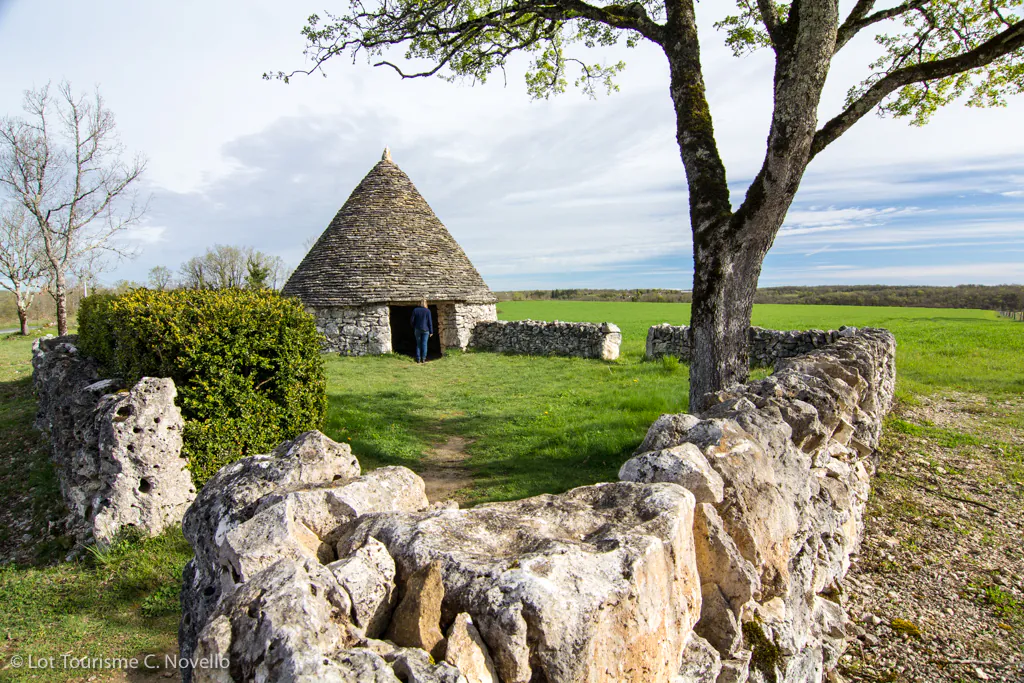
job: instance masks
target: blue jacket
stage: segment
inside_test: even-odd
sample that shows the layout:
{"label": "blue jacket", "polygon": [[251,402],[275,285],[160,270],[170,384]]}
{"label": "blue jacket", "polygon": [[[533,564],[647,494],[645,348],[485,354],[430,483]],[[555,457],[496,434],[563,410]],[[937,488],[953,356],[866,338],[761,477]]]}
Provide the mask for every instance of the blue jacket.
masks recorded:
{"label": "blue jacket", "polygon": [[428,308],[418,306],[413,311],[411,318],[411,323],[414,330],[423,330],[433,334],[432,317]]}

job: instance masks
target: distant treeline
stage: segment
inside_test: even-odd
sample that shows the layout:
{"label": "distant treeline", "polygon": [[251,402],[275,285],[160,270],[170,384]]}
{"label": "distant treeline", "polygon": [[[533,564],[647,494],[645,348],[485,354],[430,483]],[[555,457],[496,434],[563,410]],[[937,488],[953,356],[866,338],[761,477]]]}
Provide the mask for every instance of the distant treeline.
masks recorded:
{"label": "distant treeline", "polygon": [[[999,285],[995,286],[963,285],[944,287],[920,286],[853,285],[847,286],[784,287],[762,288],[757,291],[755,302],[761,304],[848,305],[863,306],[892,306],[977,309],[994,310],[1008,313],[1024,311],[1024,285]],[[691,292],[686,290],[660,289],[555,289],[551,290],[510,291],[496,293],[500,301],[539,300],[658,302],[691,303]]]}

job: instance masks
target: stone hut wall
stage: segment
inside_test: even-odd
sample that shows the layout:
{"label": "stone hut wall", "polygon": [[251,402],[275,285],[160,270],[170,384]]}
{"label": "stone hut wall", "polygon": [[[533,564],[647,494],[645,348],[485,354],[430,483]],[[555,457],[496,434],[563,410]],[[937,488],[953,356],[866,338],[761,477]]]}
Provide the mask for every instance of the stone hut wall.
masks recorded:
{"label": "stone hut wall", "polygon": [[442,349],[457,349],[464,350],[469,346],[474,328],[478,322],[488,322],[497,320],[496,306],[491,304],[442,303],[438,305],[438,315],[441,338]]}
{"label": "stone hut wall", "polygon": [[[750,349],[750,366],[755,367],[772,367],[778,359],[799,356],[834,342],[839,338],[856,334],[857,328],[843,327],[838,330],[795,330],[781,331],[752,326],[749,331]],[[646,358],[651,360],[666,356],[675,356],[688,363],[690,355],[690,326],[674,326],[666,322],[649,328],[646,343]]]}
{"label": "stone hut wall", "polygon": [[318,331],[327,338],[322,351],[354,356],[386,354],[392,352],[392,342],[388,304],[371,304],[351,307],[326,307],[312,309]]}
{"label": "stone hut wall", "polygon": [[490,351],[530,355],[556,355],[613,360],[618,358],[621,341],[620,329],[612,323],[573,323],[556,321],[552,322],[526,320],[522,321],[497,321],[477,323],[473,330],[470,347]]}
{"label": "stone hut wall", "polygon": [[[322,350],[354,356],[387,354],[392,352],[389,304],[375,304],[361,306],[320,308],[312,310],[316,320],[317,330],[327,338]],[[497,320],[495,304],[470,304],[455,302],[437,302],[438,326],[440,330],[442,349],[465,349],[469,344],[472,331],[477,322]],[[410,301],[401,305],[413,305]]]}
{"label": "stone hut wall", "polygon": [[119,380],[99,379],[95,360],[78,354],[76,334],[63,337],[38,339],[33,346],[33,381],[40,403],[35,425],[49,436],[58,482],[69,512],[68,529],[80,542],[109,543],[121,529],[131,526],[153,536],[178,523],[197,493],[181,453],[183,421],[174,401],[177,389],[170,378],[143,378],[134,386],[124,390]]}
{"label": "stone hut wall", "polygon": [[313,679],[388,681],[621,681],[822,683],[854,634],[843,604],[845,576],[858,546],[882,420],[892,404],[895,381],[895,339],[885,330],[863,329],[803,356],[778,360],[772,376],[719,394],[703,415],[663,415],[652,425],[634,456],[622,465],[618,481],[581,487],[562,493],[460,509],[454,504],[427,504],[422,480],[404,467],[381,468],[363,476],[348,447],[311,432],[279,447],[273,456],[256,456],[231,464],[210,480],[186,515],[183,528],[196,553],[183,574],[181,643],[184,681]]}

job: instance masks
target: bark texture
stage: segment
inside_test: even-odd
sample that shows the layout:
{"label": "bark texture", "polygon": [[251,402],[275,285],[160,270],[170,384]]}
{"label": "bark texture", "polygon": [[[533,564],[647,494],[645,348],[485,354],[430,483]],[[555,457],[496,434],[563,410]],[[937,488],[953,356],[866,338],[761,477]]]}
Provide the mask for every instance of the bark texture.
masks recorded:
{"label": "bark texture", "polygon": [[[754,298],[763,260],[781,227],[812,154],[812,146],[817,128],[817,109],[836,44],[839,4],[834,0],[793,3],[789,20],[771,29],[777,55],[774,79],[775,103],[764,162],[740,207],[734,212],[730,209],[724,168],[714,146],[710,113],[701,83],[699,104],[684,86],[695,51],[684,45],[684,54],[676,55],[666,48],[675,85],[679,71],[680,88],[674,85],[672,93],[677,113],[678,137],[688,181],[694,246],[694,280],[691,322],[690,412],[699,413],[707,407],[705,396],[746,380],[748,373],[748,335]],[[693,141],[706,132],[711,140],[694,150]],[[718,174],[707,171],[711,165],[722,169]]]}

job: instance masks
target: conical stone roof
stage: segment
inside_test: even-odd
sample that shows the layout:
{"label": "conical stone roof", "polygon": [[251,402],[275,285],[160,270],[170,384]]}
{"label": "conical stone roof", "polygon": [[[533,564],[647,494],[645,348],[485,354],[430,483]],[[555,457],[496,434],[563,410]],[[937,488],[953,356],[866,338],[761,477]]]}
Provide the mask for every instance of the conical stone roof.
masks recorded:
{"label": "conical stone roof", "polygon": [[327,228],[285,284],[283,294],[299,297],[306,306],[329,307],[391,302],[411,302],[420,300],[492,303],[495,298],[464,252],[437,217],[406,174],[392,160],[386,149],[383,158],[358,185]]}

